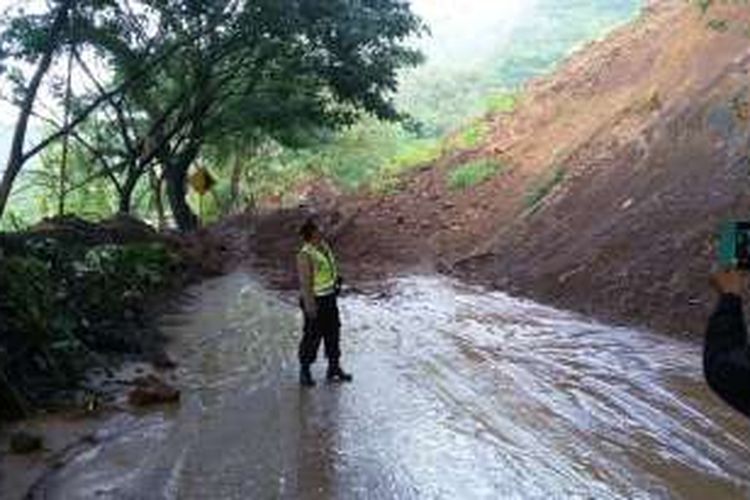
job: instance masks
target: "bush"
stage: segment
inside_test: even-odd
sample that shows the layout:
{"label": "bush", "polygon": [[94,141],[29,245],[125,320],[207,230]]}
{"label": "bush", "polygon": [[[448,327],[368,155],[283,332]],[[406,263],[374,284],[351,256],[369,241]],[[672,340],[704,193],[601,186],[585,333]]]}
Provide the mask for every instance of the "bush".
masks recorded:
{"label": "bush", "polygon": [[31,236],[7,256],[0,258],[0,401],[17,406],[13,412],[0,412],[0,416],[18,416],[18,407],[38,408],[59,392],[75,389],[87,368],[102,361],[97,353],[144,354],[155,353],[162,340],[158,335],[143,328],[142,320],[147,298],[172,283],[175,276],[180,276],[180,259],[160,243],[87,246],[60,242],[54,239]]}
{"label": "bush", "polygon": [[493,159],[484,158],[471,161],[453,170],[449,175],[448,180],[448,184],[451,189],[466,189],[480,184],[490,179],[505,169],[504,165]]}
{"label": "bush", "polygon": [[[73,264],[76,279],[72,285],[71,302],[68,306],[76,311],[79,317],[86,318],[89,323],[114,323],[122,321],[128,316],[141,310],[146,297],[169,284],[170,276],[175,273],[180,260],[160,244],[132,244],[130,245],[103,245],[92,248]],[[93,338],[95,344],[101,344],[101,339]],[[116,342],[119,346],[124,343]]]}
{"label": "bush", "polygon": [[2,280],[0,288],[0,310],[8,327],[19,332],[23,332],[30,341],[37,344],[51,342],[53,338],[52,325],[55,321],[55,311],[57,307],[56,284],[51,275],[49,265],[35,257],[21,257],[16,256],[0,260],[0,276]]}
{"label": "bush", "polygon": [[76,263],[78,274],[85,276],[104,277],[114,282],[116,289],[123,291],[132,291],[149,292],[161,286],[165,281],[169,272],[180,261],[177,257],[169,252],[162,244],[155,243],[151,244],[111,245],[104,245],[92,248],[85,255],[82,261]]}
{"label": "bush", "polygon": [[19,393],[28,392],[29,386],[44,387],[47,391],[51,387],[66,387],[75,379],[80,370],[80,343],[75,336],[75,318],[73,312],[65,306],[65,297],[59,280],[54,277],[51,265],[35,257],[15,256],[0,260],[0,275],[3,281],[0,287],[0,348],[9,358],[2,366],[2,378],[19,386],[13,388]]}

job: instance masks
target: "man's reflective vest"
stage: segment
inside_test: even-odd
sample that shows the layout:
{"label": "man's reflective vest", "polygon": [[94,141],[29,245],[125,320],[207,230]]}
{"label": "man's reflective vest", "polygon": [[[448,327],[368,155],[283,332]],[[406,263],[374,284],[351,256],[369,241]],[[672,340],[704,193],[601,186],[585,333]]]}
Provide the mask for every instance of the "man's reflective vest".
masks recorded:
{"label": "man's reflective vest", "polygon": [[324,242],[321,248],[307,242],[302,248],[300,253],[310,258],[313,265],[313,287],[315,296],[320,297],[329,295],[335,292],[336,283],[338,278],[338,273],[336,261],[330,248]]}

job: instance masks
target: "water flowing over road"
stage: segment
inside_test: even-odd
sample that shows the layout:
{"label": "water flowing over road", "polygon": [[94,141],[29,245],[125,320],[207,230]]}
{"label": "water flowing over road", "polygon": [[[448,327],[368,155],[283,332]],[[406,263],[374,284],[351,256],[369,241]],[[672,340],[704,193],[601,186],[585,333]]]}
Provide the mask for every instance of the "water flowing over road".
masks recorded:
{"label": "water flowing over road", "polygon": [[[598,325],[573,315],[436,277],[410,277],[397,280],[388,294],[343,298],[345,366],[355,372],[354,384],[303,389],[297,387],[294,355],[299,318],[295,307],[263,289],[252,277],[238,273],[197,286],[182,311],[164,318],[165,331],[174,338],[173,353],[181,361],[180,376],[184,390],[182,406],[144,415],[122,415],[111,419],[100,432],[101,442],[50,476],[37,496],[55,499],[287,499],[662,498],[746,498],[750,493],[750,428],[707,390],[700,373],[700,346],[650,334]],[[322,378],[325,363],[317,363],[316,376]]]}

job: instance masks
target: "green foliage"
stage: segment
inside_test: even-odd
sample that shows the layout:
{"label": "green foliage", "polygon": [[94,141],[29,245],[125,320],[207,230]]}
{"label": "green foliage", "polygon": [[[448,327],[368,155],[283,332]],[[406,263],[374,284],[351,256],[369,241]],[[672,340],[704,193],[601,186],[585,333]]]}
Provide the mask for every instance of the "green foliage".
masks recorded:
{"label": "green foliage", "polygon": [[692,0],[692,4],[693,3],[698,6],[698,7],[704,15],[705,15],[714,3],[714,0]]}
{"label": "green foliage", "polygon": [[35,257],[23,257],[16,256],[0,260],[0,274],[3,278],[3,296],[4,300],[2,304],[3,313],[8,319],[10,326],[27,333],[38,343],[50,333],[49,312],[55,309],[56,299],[54,294],[55,286],[48,264]]}
{"label": "green foliage", "polygon": [[728,31],[730,27],[729,21],[724,19],[711,19],[707,24],[708,28],[718,32],[723,33]]}
{"label": "green foliage", "polygon": [[466,189],[483,183],[506,169],[504,165],[496,160],[491,158],[480,158],[461,165],[450,172],[448,178],[448,184],[451,189]]}
{"label": "green foliage", "polygon": [[[375,134],[363,137],[359,147],[339,149],[342,143],[337,143],[327,150],[320,163],[323,173],[345,189],[353,189],[368,187],[378,191],[393,185],[394,179],[410,169],[431,164],[442,155],[442,144],[439,140],[410,137],[397,128],[392,128],[390,133],[384,128],[385,135]],[[381,141],[381,148],[373,147],[376,141]],[[393,137],[391,133],[398,137]]]}
{"label": "green foliage", "polygon": [[0,347],[12,353],[14,346],[23,345],[42,360],[41,369],[52,382],[65,385],[74,377],[77,370],[75,353],[80,344],[72,335],[75,322],[72,312],[64,307],[64,295],[53,273],[51,264],[33,256],[12,256],[0,261],[0,275],[3,281],[0,291],[0,316],[4,317],[0,325],[0,330],[7,329],[0,340]]}
{"label": "green foliage", "polygon": [[[7,274],[9,282],[8,289],[12,291],[14,286],[27,287],[28,294],[23,290],[16,290],[18,297],[52,294],[66,311],[76,311],[79,317],[97,318],[110,318],[114,311],[122,312],[126,297],[133,295],[142,295],[155,291],[169,282],[169,276],[177,270],[180,260],[163,245],[158,243],[117,245],[102,245],[89,248],[73,244],[63,244],[56,239],[44,238],[32,238],[25,243],[24,252],[29,262],[26,266],[37,265],[30,269],[18,265],[20,261],[12,257],[7,260],[16,265]],[[34,278],[29,285],[18,279],[24,273]],[[42,309],[48,313],[54,310],[51,304],[41,300]],[[30,308],[21,304],[16,304],[16,311],[24,311]]]}
{"label": "green foliage", "polygon": [[443,152],[443,146],[441,142],[433,139],[412,139],[414,140],[404,142],[399,149],[397,154],[387,163],[384,169],[386,174],[398,174],[416,167],[428,165],[439,159]]}
{"label": "green foliage", "polygon": [[[528,2],[530,11],[515,22],[507,35],[492,33],[475,34],[476,38],[496,38],[495,50],[489,50],[477,60],[472,53],[465,53],[466,57],[430,62],[429,57],[431,50],[427,47],[428,63],[406,75],[399,91],[398,102],[404,110],[424,125],[425,132],[432,137],[439,137],[455,132],[460,125],[493,110],[493,96],[516,93],[528,79],[547,73],[559,62],[584,42],[600,37],[614,26],[638,15],[643,3],[633,0],[562,1],[556,0],[540,0],[536,2]],[[502,98],[499,112],[507,112]],[[442,40],[436,39],[434,44],[439,47]]]}
{"label": "green foliage", "polygon": [[[0,29],[0,59],[17,69],[23,66],[22,61],[53,61],[52,68],[69,60],[86,85],[76,86],[70,104],[59,78],[46,78],[44,90],[56,99],[59,106],[71,111],[76,128],[70,141],[82,143],[90,175],[79,183],[43,168],[44,177],[38,180],[48,196],[58,175],[57,198],[66,202],[68,186],[88,187],[91,174],[113,184],[108,197],[120,197],[119,209],[129,212],[142,177],[158,168],[163,171],[173,215],[181,229],[193,229],[195,219],[185,202],[184,181],[187,172],[206,146],[233,147],[255,138],[296,148],[314,141],[320,134],[353,124],[363,113],[394,122],[402,117],[393,102],[399,70],[419,64],[423,58],[410,42],[426,30],[408,2],[389,0],[374,2],[276,0],[272,2],[250,0],[201,2],[178,0],[167,2],[106,0],[56,1],[49,2],[43,15],[29,15],[21,9],[12,12]],[[89,51],[102,64],[93,75],[83,60],[72,54]],[[11,83],[23,95],[28,84],[22,76]],[[106,91],[113,91],[110,99],[101,98]],[[84,170],[73,165],[70,170]]]}
{"label": "green foliage", "polygon": [[0,259],[0,354],[7,353],[15,362],[6,368],[0,367],[0,378],[12,381],[15,391],[24,398],[34,402],[40,398],[39,385],[49,389],[71,388],[81,377],[86,368],[98,359],[93,351],[134,353],[143,348],[136,325],[132,324],[148,296],[169,285],[179,274],[180,260],[161,244],[104,245],[90,248],[46,238],[28,237],[19,248],[13,247],[11,254]]}
{"label": "green foliage", "polygon": [[78,302],[75,306],[80,316],[90,318],[101,318],[110,321],[122,319],[127,307],[136,307],[144,298],[169,282],[169,275],[176,270],[177,259],[160,244],[135,244],[122,246],[118,245],[102,245],[88,250],[82,257],[73,262],[76,278],[75,289]]}
{"label": "green foliage", "polygon": [[565,178],[567,174],[566,170],[562,167],[557,167],[551,172],[544,176],[531,186],[526,197],[526,205],[529,210],[535,211],[540,207],[542,203]]}
{"label": "green foliage", "polygon": [[[400,123],[385,123],[372,118],[366,118],[338,134],[322,138],[320,143],[306,148],[292,149],[276,144],[269,144],[256,148],[254,156],[244,157],[242,197],[253,199],[293,192],[295,186],[315,178],[326,177],[343,190],[355,190],[361,188],[371,188],[378,190],[391,185],[395,177],[412,168],[431,163],[441,156],[443,144],[439,140],[421,137],[407,130]],[[218,190],[220,198],[222,192],[227,192],[228,188],[220,179]],[[235,160],[231,160],[223,166],[218,161],[217,168],[228,168]],[[213,199],[206,199],[207,204],[212,207],[218,205]]]}
{"label": "green foliage", "polygon": [[162,244],[108,245],[97,246],[87,251],[82,261],[75,263],[79,276],[85,277],[91,276],[97,279],[101,276],[106,281],[114,281],[114,286],[109,288],[109,293],[115,293],[119,290],[124,294],[131,292],[147,292],[157,288],[164,283],[167,274],[177,262],[177,258],[166,249]]}
{"label": "green foliage", "polygon": [[449,140],[448,143],[453,147],[459,149],[472,149],[477,147],[483,143],[489,135],[490,130],[490,126],[485,120],[478,120],[459,132],[453,140]]}
{"label": "green foliage", "polygon": [[114,215],[116,208],[117,192],[109,180],[102,176],[97,176],[97,166],[78,143],[71,142],[68,153],[65,169],[61,169],[62,161],[62,145],[59,141],[54,143],[42,154],[39,168],[30,172],[26,179],[26,185],[32,188],[35,194],[37,215],[42,218],[58,215],[58,208],[62,199],[66,213],[73,213],[85,219],[97,220]]}
{"label": "green foliage", "polygon": [[[0,222],[0,231],[21,231],[27,228],[32,223],[29,221],[39,219],[36,215],[29,217],[23,215],[14,210],[7,211],[5,217]],[[20,204],[16,205],[21,209]]]}
{"label": "green foliage", "polygon": [[489,96],[486,101],[486,105],[488,112],[495,114],[499,114],[512,113],[515,109],[518,103],[519,94],[516,92],[498,92],[500,93],[495,93]]}

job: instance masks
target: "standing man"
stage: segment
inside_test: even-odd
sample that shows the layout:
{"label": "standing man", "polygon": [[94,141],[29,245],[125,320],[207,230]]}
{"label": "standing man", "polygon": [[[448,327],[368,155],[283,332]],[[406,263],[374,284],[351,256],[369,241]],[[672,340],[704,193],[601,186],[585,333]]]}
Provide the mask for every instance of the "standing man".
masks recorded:
{"label": "standing man", "polygon": [[300,374],[300,382],[302,386],[310,387],[316,385],[311,373],[311,365],[315,362],[321,340],[323,340],[328,361],[327,380],[331,382],[352,382],[352,376],[342,370],[339,363],[340,355],[340,320],[337,299],[341,287],[341,283],[335,258],[330,247],[325,241],[318,227],[313,220],[307,220],[300,229],[303,245],[297,257],[297,263],[301,292],[301,303],[304,314],[304,334],[299,346]]}

